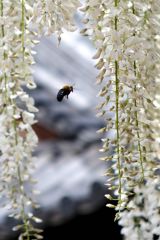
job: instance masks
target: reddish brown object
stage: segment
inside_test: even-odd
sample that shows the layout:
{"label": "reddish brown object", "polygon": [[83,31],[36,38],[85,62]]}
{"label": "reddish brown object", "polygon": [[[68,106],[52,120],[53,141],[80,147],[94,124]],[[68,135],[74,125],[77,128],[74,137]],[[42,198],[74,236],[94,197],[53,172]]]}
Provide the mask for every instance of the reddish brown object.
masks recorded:
{"label": "reddish brown object", "polygon": [[48,129],[41,125],[42,124],[36,123],[38,124],[35,124],[34,123],[33,128],[37,135],[40,141],[43,141],[53,139],[57,139],[58,137],[57,133],[55,133],[55,132]]}

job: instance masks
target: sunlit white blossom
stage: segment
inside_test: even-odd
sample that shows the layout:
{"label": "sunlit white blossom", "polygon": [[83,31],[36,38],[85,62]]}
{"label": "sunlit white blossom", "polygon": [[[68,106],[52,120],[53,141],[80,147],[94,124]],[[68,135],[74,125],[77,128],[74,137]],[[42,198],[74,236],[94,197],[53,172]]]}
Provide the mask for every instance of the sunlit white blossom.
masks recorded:
{"label": "sunlit white blossom", "polygon": [[160,192],[158,188],[159,188],[159,178],[155,180],[150,180],[144,185],[135,188],[135,194],[130,201],[128,205],[129,209],[131,210],[126,210],[122,213],[121,214],[121,219],[119,220],[119,224],[123,227],[121,231],[123,235],[124,235],[126,240],[128,239],[133,240],[139,240],[139,239],[143,240],[154,239],[154,237],[160,236],[160,215],[159,211],[160,207]]}
{"label": "sunlit white blossom", "polygon": [[[106,138],[103,138],[103,147],[101,151],[107,154],[101,160],[112,161],[112,167],[107,170],[106,174],[109,178],[108,181],[111,185],[108,189],[116,189],[115,194],[119,203],[115,207],[119,212],[125,208],[128,202],[128,197],[136,185],[142,184],[145,180],[154,175],[153,169],[158,165],[154,157],[159,156],[159,142],[156,140],[159,134],[159,125],[155,122],[160,118],[159,111],[153,104],[159,94],[159,90],[158,83],[156,79],[159,78],[159,43],[158,39],[160,27],[159,21],[160,19],[158,1],[124,1],[114,0],[106,1],[98,0],[96,1],[86,0],[84,6],[81,10],[84,12],[84,21],[85,26],[81,33],[89,38],[94,42],[97,52],[93,58],[98,61],[95,66],[99,71],[97,78],[97,83],[103,85],[99,95],[103,100],[97,108],[100,112],[98,115],[106,119],[106,126],[99,131],[105,133]],[[120,217],[118,212],[116,218]]]}
{"label": "sunlit white blossom", "polygon": [[0,122],[1,126],[0,131],[0,150],[1,154],[0,159],[1,164],[0,169],[1,190],[6,199],[5,203],[8,209],[12,211],[11,216],[18,220],[22,220],[22,224],[18,225],[13,228],[14,231],[21,230],[20,239],[43,239],[40,234],[41,230],[35,228],[32,222],[40,223],[42,220],[34,216],[30,211],[38,206],[31,186],[33,181],[32,176],[32,171],[34,164],[32,154],[38,142],[37,136],[31,126],[36,123],[34,113],[38,111],[34,104],[34,99],[29,96],[24,90],[24,85],[31,90],[36,87],[33,77],[32,64],[34,64],[34,58],[35,52],[33,48],[42,34],[47,35],[54,33],[58,34],[59,38],[64,29],[69,30],[74,30],[73,18],[76,10],[79,5],[79,1],[73,0],[63,2],[59,0],[55,1],[47,0],[42,1],[38,0],[35,1],[31,0],[28,1],[24,0],[18,1],[0,0],[0,55],[1,59],[0,64],[0,77],[1,81],[0,88]]}

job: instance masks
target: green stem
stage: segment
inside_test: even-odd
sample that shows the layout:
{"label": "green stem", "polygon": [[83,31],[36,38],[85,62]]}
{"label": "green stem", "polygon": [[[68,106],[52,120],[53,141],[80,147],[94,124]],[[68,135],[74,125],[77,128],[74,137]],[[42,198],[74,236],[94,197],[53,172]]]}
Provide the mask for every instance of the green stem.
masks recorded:
{"label": "green stem", "polygon": [[[25,240],[30,240],[30,236],[28,223],[27,218],[25,211],[25,202],[23,198],[24,194],[23,185],[23,181],[21,176],[21,172],[19,163],[19,159],[17,162],[17,173],[19,186],[19,190],[21,197],[22,195],[21,204],[21,214],[24,225],[24,230],[26,234],[27,239]],[[14,123],[15,139],[15,145],[19,144],[18,143],[17,125],[16,120],[14,120],[14,121],[13,125]]]}
{"label": "green stem", "polygon": [[[6,104],[8,99],[7,90],[7,76],[5,72],[4,73],[4,79],[6,91],[5,90],[5,94]],[[0,14],[2,18],[4,16],[4,12],[3,14],[4,10],[4,7],[3,0],[0,0]],[[1,33],[3,39],[5,36],[5,34],[4,25],[1,25]],[[4,49],[3,56],[3,60],[6,60],[7,56],[5,51]],[[4,41],[3,43],[3,47],[5,45]]]}
{"label": "green stem", "polygon": [[115,0],[114,3],[115,7],[118,7],[119,0]]}
{"label": "green stem", "polygon": [[[117,16],[115,16],[115,30],[117,30],[118,20]],[[118,5],[118,0],[115,0],[115,7],[119,6]]]}
{"label": "green stem", "polygon": [[[22,201],[21,204],[22,202],[22,207],[21,212],[23,220],[24,226],[24,230],[26,234],[27,240],[30,240],[29,225],[28,227],[27,219],[25,211],[25,205],[24,200],[22,197]],[[22,188],[23,184],[23,182],[21,176],[20,167],[18,164],[17,170],[19,182],[20,188],[20,193],[23,197],[24,193],[24,192]]]}
{"label": "green stem", "polygon": [[[3,17],[3,0],[1,0],[0,3],[0,7],[1,17]],[[1,25],[1,29],[2,37],[4,37],[4,25]]]}
{"label": "green stem", "polygon": [[[141,146],[140,139],[139,127],[138,114],[137,110],[135,110],[135,122],[137,130],[136,133],[138,140],[138,147],[139,155],[141,170],[142,177],[141,180],[142,182],[144,179],[144,172],[143,159],[142,150]],[[136,63],[134,60],[134,73],[136,77]],[[137,108],[137,101],[135,97],[134,102],[135,108]],[[135,93],[137,92],[137,88],[135,84],[134,89]]]}
{"label": "green stem", "polygon": [[44,16],[44,17],[46,21],[46,12],[47,14],[46,9],[46,4],[45,0],[42,0],[42,4]]}
{"label": "green stem", "polygon": [[132,2],[132,13],[135,14],[134,2]]}
{"label": "green stem", "polygon": [[[138,112],[139,111],[135,110],[135,122],[137,130],[136,133],[138,140],[138,147],[139,155],[141,170],[142,178],[141,176],[141,181],[145,180],[144,179],[144,173],[143,158],[141,145],[140,140],[139,125],[138,116]],[[136,78],[137,75],[137,70],[136,61],[134,61],[134,74]],[[135,14],[134,2],[132,2],[132,13]],[[137,108],[137,102],[136,97],[134,101],[135,108]],[[137,88],[135,83],[134,89],[135,93],[137,92]],[[135,36],[135,32],[133,35]]]}
{"label": "green stem", "polygon": [[25,32],[25,0],[22,0],[21,5],[21,13],[22,11],[21,16],[21,29],[22,33],[21,38],[22,46],[23,60],[24,62],[25,48],[25,39],[24,41],[25,36],[24,38]]}
{"label": "green stem", "polygon": [[[121,167],[120,150],[120,141],[119,124],[119,82],[118,73],[119,67],[117,59],[115,62],[115,85],[116,89],[115,93],[116,97],[116,116],[115,125],[116,131],[117,147],[117,159],[118,171],[119,187],[118,191],[119,193],[119,198],[118,202],[121,207],[121,200],[122,188],[122,184]],[[115,29],[117,32],[118,28],[118,19],[116,15],[115,18],[115,22],[114,20],[115,25]],[[118,5],[119,0],[115,0],[115,7],[119,6]]]}
{"label": "green stem", "polygon": [[118,70],[118,63],[119,62],[115,61],[115,73],[116,89],[116,119],[115,124],[116,130],[117,146],[117,157],[118,163],[117,161],[118,166],[118,170],[119,186],[119,202],[121,206],[121,199],[122,189],[122,185],[121,168],[120,151],[120,141],[119,124],[119,87]]}

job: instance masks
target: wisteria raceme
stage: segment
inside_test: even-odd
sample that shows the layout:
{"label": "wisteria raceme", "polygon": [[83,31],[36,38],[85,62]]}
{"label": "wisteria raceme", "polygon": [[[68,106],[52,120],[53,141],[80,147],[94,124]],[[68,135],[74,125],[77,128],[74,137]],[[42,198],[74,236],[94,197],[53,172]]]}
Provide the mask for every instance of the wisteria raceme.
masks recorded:
{"label": "wisteria raceme", "polygon": [[[101,83],[103,87],[99,94],[103,99],[102,103],[97,108],[101,111],[98,115],[103,116],[106,120],[106,126],[99,131],[104,132],[106,136],[103,140],[103,147],[101,151],[106,152],[106,157],[101,159],[112,162],[111,168],[107,170],[106,175],[109,177],[108,182],[109,189],[114,190],[118,203],[116,209],[120,211],[127,207],[128,197],[136,185],[142,184],[146,178],[152,177],[157,164],[154,157],[157,156],[159,143],[156,141],[158,125],[156,123],[159,117],[159,113],[154,103],[158,94],[157,87],[159,75],[159,66],[158,62],[159,52],[158,42],[159,30],[159,19],[157,1],[121,1],[117,0],[103,1],[93,1],[87,0],[82,10],[85,14],[85,28],[81,31],[84,35],[88,35],[95,44],[97,51],[93,59],[98,59],[96,66],[99,71],[97,78],[97,83]],[[114,199],[109,195],[107,195],[109,199]],[[150,27],[154,22],[154,28]],[[116,214],[116,219],[120,215]],[[111,152],[114,154],[107,154]]]}
{"label": "wisteria raceme", "polygon": [[[32,188],[27,185],[33,181],[31,174],[31,170],[33,167],[33,162],[32,153],[37,143],[37,137],[32,129],[32,125],[35,123],[34,116],[34,112],[38,110],[33,105],[34,101],[23,91],[22,85],[25,85],[30,88],[36,87],[32,78],[31,65],[33,63],[32,50],[33,45],[32,41],[33,37],[31,33],[26,29],[27,23],[27,14],[24,0],[20,1],[5,1],[1,0],[0,8],[1,14],[1,61],[0,65],[1,73],[1,84],[0,88],[1,92],[1,112],[0,121],[1,125],[0,133],[1,166],[1,172],[0,177],[2,184],[1,192],[6,198],[5,205],[12,211],[11,215],[16,219],[21,220],[20,225],[16,226],[14,230],[22,230],[19,239],[28,239],[32,236],[40,238],[40,230],[33,227],[31,222],[40,220],[29,213],[31,207],[36,207],[38,206],[32,192]],[[21,107],[23,101],[28,109],[24,110]],[[31,189],[28,191],[25,189]]]}
{"label": "wisteria raceme", "polygon": [[[109,203],[108,207],[113,207],[117,209],[116,219],[121,217],[120,223],[123,227],[122,232],[126,238],[132,235],[133,239],[150,239],[160,235],[158,222],[159,194],[157,190],[158,183],[154,171],[159,167],[155,158],[159,157],[160,129],[159,92],[160,66],[159,62],[160,50],[160,5],[158,0],[133,0],[129,1],[123,0],[84,0],[83,6],[85,28],[80,32],[84,35],[89,36],[95,45],[97,52],[94,57],[97,62],[96,67],[99,71],[96,82],[103,85],[99,95],[103,99],[99,107],[99,116],[103,116],[106,121],[106,126],[99,131],[104,133],[102,152],[107,155],[101,159],[111,162],[110,167],[106,172],[108,179],[107,185],[115,194],[105,196],[110,200],[116,200],[118,204]],[[33,181],[32,177],[33,161],[32,153],[37,143],[37,138],[31,126],[36,122],[34,114],[37,110],[34,105],[34,101],[23,89],[24,85],[31,89],[36,87],[32,75],[32,64],[34,64],[34,53],[33,48],[42,35],[50,35],[54,32],[58,37],[59,43],[64,30],[75,31],[74,16],[77,9],[81,4],[78,0],[41,0],[18,1],[0,0],[0,77],[1,81],[0,86],[0,144],[0,165],[1,195],[5,197],[5,204],[12,211],[11,216],[20,221],[19,225],[12,230],[21,230],[19,240],[42,239],[41,230],[35,228],[33,222],[42,222],[31,213],[32,207],[38,207],[31,185]],[[124,219],[129,218],[129,225]],[[139,210],[143,210],[142,215]],[[123,212],[125,208],[129,209]]]}
{"label": "wisteria raceme", "polygon": [[37,32],[38,30],[38,34],[49,35],[53,34],[51,33],[56,33],[60,41],[61,37],[61,33],[62,35],[64,29],[70,31],[74,31],[76,28],[74,22],[74,16],[77,9],[80,5],[80,1],[76,0],[65,0],[67,1],[58,0],[52,1],[54,0],[41,0],[43,1],[36,0],[35,2],[34,0],[33,11],[33,17],[31,21],[32,25],[33,23],[33,27]]}
{"label": "wisteria raceme", "polygon": [[130,211],[125,210],[125,211],[121,213],[121,218],[119,222],[119,224],[123,227],[121,232],[125,237],[125,239],[134,240],[138,240],[159,239],[158,236],[160,236],[160,226],[159,228],[160,220],[159,222],[160,216],[159,210],[160,206],[160,189],[159,182],[160,178],[154,180],[150,180],[144,185],[139,186],[135,188],[135,196],[131,199],[129,203]]}
{"label": "wisteria raceme", "polygon": [[[42,221],[30,212],[34,208],[39,207],[33,194],[33,186],[31,186],[34,181],[32,178],[32,171],[34,164],[32,154],[38,141],[37,137],[33,131],[32,126],[36,121],[34,115],[37,110],[34,105],[34,100],[23,90],[23,85],[31,89],[36,87],[32,75],[32,69],[31,67],[34,62],[34,53],[33,48],[38,41],[37,40],[40,35],[40,29],[42,30],[41,34],[62,33],[62,27],[70,30],[73,25],[73,16],[74,12],[79,5],[77,1],[72,1],[63,4],[59,1],[27,1],[23,0],[17,1],[0,0],[0,14],[1,18],[0,25],[0,54],[1,58],[0,67],[0,76],[1,80],[0,89],[0,103],[1,109],[0,122],[1,126],[0,133],[1,169],[0,173],[1,187],[1,193],[4,197],[6,207],[11,211],[10,215],[19,221],[19,225],[15,226],[12,230],[20,230],[21,232],[19,239],[42,239],[41,230],[35,228],[33,222],[38,223]],[[34,13],[38,12],[38,16]]]}

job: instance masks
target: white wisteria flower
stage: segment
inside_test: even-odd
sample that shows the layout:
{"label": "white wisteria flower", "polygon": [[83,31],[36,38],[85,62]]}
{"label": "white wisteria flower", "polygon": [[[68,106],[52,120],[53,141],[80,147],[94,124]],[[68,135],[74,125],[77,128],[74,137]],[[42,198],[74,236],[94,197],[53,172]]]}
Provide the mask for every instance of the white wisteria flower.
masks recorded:
{"label": "white wisteria flower", "polygon": [[[145,180],[154,175],[154,166],[156,169],[157,163],[154,157],[159,156],[159,144],[157,140],[159,132],[159,124],[157,124],[159,117],[159,111],[155,106],[154,102],[156,101],[159,94],[158,80],[159,76],[159,34],[160,26],[159,21],[160,17],[158,11],[159,7],[156,1],[136,1],[114,0],[106,1],[98,0],[96,1],[86,0],[82,9],[84,13],[84,21],[85,27],[80,33],[88,36],[94,42],[97,52],[93,58],[98,61],[96,67],[99,71],[97,78],[97,83],[102,85],[102,89],[98,94],[103,99],[100,105],[96,108],[101,112],[97,115],[105,117],[106,123],[106,127],[102,128],[99,132],[104,133],[107,138],[103,138],[103,147],[101,151],[106,152],[106,156],[101,159],[112,162],[111,167],[107,171],[109,189],[116,190],[115,195],[119,204],[115,208],[120,212],[127,206],[128,198],[136,185],[142,184]],[[119,218],[119,213],[117,213],[115,218]]]}
{"label": "white wisteria flower", "polygon": [[[120,223],[123,227],[122,232],[128,239],[142,239],[147,240],[160,235],[159,216],[159,186],[154,173],[158,165],[156,159],[160,157],[159,149],[160,145],[159,135],[160,129],[159,93],[160,71],[159,57],[160,53],[160,5],[158,0],[128,0],[85,0],[81,9],[84,14],[84,20],[85,28],[80,32],[92,40],[97,50],[93,58],[97,61],[96,67],[99,71],[97,78],[97,84],[103,84],[99,95],[103,100],[97,108],[99,111],[98,115],[103,116],[107,125],[98,131],[104,134],[102,151],[107,155],[101,159],[111,162],[110,167],[107,171],[109,189],[113,191],[113,195],[106,194],[107,200],[117,200],[118,204],[107,203],[107,206],[117,209],[116,219],[121,217]],[[0,111],[0,168],[1,192],[5,196],[7,208],[12,210],[11,216],[21,221],[20,225],[15,226],[13,230],[22,230],[18,240],[28,239],[42,239],[41,230],[34,228],[33,222],[39,223],[42,221],[31,213],[31,207],[37,207],[31,184],[32,180],[31,171],[34,159],[32,155],[38,140],[31,126],[36,122],[34,115],[37,110],[34,105],[34,101],[23,89],[24,85],[31,89],[36,87],[32,74],[32,67],[35,53],[33,49],[42,35],[50,35],[54,32],[58,37],[59,43],[64,30],[75,31],[74,16],[76,11],[81,5],[79,0],[40,0],[18,1],[0,0]],[[26,105],[25,111],[20,105]]]}
{"label": "white wisteria flower", "polygon": [[60,42],[61,37],[61,33],[62,35],[64,29],[69,31],[73,31],[76,29],[74,21],[74,16],[76,11],[79,6],[80,8],[80,1],[76,0],[65,0],[67,1],[57,0],[54,1],[50,0],[46,0],[38,1],[40,0],[36,0],[34,1],[33,10],[33,16],[31,20],[31,24],[33,28],[37,31],[39,35],[43,34],[44,35],[51,35],[52,33],[56,33],[58,37],[58,38]]}
{"label": "white wisteria flower", "polygon": [[[1,59],[0,66],[0,94],[0,122],[1,126],[0,133],[0,170],[1,191],[6,199],[5,204],[8,209],[12,210],[11,216],[18,220],[21,220],[21,224],[14,227],[13,230],[22,230],[18,240],[28,239],[42,239],[41,230],[35,228],[33,222],[40,223],[41,219],[37,218],[30,212],[34,207],[38,207],[31,184],[34,180],[32,178],[32,172],[34,161],[32,154],[38,142],[37,137],[31,126],[36,123],[34,113],[38,111],[34,105],[34,101],[24,90],[23,86],[32,89],[36,87],[32,74],[32,64],[34,64],[34,57],[35,53],[33,49],[38,40],[42,34],[49,35],[52,33],[58,34],[59,38],[64,29],[71,31],[74,30],[73,18],[76,10],[79,5],[79,1],[73,0],[64,2],[59,0],[55,1],[48,0],[44,1],[36,0],[37,1],[30,0],[28,1],[24,0],[18,1],[0,0],[0,55]],[[26,105],[25,110],[22,106]]]}
{"label": "white wisteria flower", "polygon": [[122,213],[121,214],[121,218],[119,222],[119,224],[123,227],[121,231],[123,235],[124,235],[126,240],[128,239],[131,240],[139,240],[139,239],[143,240],[154,239],[160,236],[160,211],[159,213],[160,205],[160,187],[159,183],[160,179],[159,178],[154,180],[150,180],[144,185],[136,187],[134,191],[136,193],[135,194],[131,199],[128,205],[129,208],[130,206],[130,210],[126,210]]}

